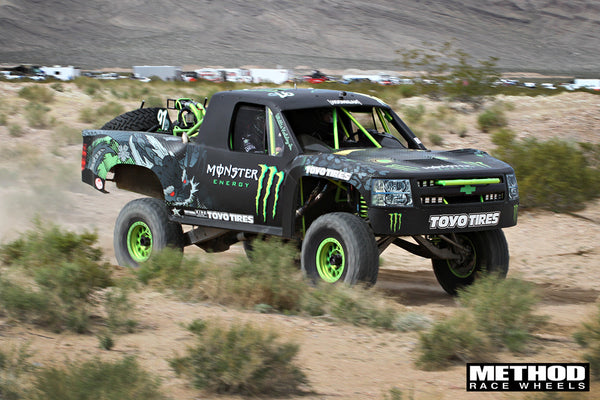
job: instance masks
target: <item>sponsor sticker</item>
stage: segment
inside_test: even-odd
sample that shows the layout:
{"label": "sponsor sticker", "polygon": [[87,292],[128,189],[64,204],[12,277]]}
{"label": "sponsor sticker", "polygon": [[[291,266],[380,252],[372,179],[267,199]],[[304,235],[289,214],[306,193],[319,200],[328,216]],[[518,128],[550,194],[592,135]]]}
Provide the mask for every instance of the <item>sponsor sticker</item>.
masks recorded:
{"label": "sponsor sticker", "polygon": [[495,226],[499,223],[501,212],[499,211],[493,211],[495,212],[453,214],[435,215],[431,215],[429,218],[429,229],[452,229],[457,228],[461,229],[475,227]]}
{"label": "sponsor sticker", "polygon": [[[252,215],[239,214],[227,212],[198,209],[199,210],[183,210],[183,214],[187,216],[191,216],[196,217],[219,221],[244,223],[253,224],[254,222],[254,216]],[[181,213],[177,210],[176,214],[178,215]],[[174,212],[175,215],[175,209]]]}
{"label": "sponsor sticker", "polygon": [[495,363],[466,363],[466,391],[482,391],[486,392],[497,391],[590,391],[589,382],[590,378],[589,363],[509,363],[505,364]]}
{"label": "sponsor sticker", "polygon": [[321,176],[335,178],[345,180],[351,179],[352,175],[350,172],[341,171],[324,167],[310,166],[305,166],[305,173],[309,175]]}

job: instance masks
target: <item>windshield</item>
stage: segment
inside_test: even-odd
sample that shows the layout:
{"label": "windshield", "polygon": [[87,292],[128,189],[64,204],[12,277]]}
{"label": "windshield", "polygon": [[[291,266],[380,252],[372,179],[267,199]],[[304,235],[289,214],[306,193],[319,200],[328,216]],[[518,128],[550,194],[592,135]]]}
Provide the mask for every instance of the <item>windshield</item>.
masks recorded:
{"label": "windshield", "polygon": [[303,149],[307,152],[329,152],[341,149],[352,148],[379,148],[383,147],[400,148],[408,147],[406,141],[395,124],[392,116],[387,109],[376,107],[349,108],[343,107],[327,107],[284,111],[284,114]]}

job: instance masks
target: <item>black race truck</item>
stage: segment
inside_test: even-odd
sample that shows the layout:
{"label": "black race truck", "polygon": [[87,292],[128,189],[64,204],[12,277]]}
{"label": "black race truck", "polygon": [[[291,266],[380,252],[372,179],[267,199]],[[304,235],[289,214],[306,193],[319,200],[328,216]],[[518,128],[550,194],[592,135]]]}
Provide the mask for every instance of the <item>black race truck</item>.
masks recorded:
{"label": "black race truck", "polygon": [[128,112],[106,123],[100,130],[83,130],[82,180],[105,194],[108,180],[120,188],[148,196],[128,202],[117,218],[114,234],[115,255],[120,265],[136,266],[147,261],[152,253],[169,246],[181,249],[192,244],[211,252],[225,251],[235,242],[244,241],[244,248],[251,249],[253,240],[274,235],[301,246],[301,266],[306,276],[315,281],[373,284],[377,279],[380,254],[391,244],[432,260],[433,269],[441,286],[451,295],[484,272],[506,276],[509,263],[508,247],[502,229],[517,224],[519,193],[513,168],[480,150],[466,149],[447,151],[429,151],[389,106],[375,97],[346,91],[306,89],[227,90],[213,95],[209,105],[189,99],[168,100],[166,108],[142,108]]}

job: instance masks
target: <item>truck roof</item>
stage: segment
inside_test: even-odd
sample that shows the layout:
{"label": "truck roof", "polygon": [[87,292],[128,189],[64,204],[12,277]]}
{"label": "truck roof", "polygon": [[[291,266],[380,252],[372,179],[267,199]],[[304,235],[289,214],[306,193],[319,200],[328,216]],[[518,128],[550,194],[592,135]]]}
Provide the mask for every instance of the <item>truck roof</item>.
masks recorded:
{"label": "truck roof", "polygon": [[356,106],[382,106],[388,108],[389,106],[382,101],[374,97],[358,93],[339,90],[317,89],[284,89],[274,88],[272,89],[255,89],[235,90],[216,93],[211,100],[211,104],[216,101],[217,103],[230,101],[239,102],[246,102],[270,105],[281,110],[299,109],[304,108],[343,106],[347,107]]}

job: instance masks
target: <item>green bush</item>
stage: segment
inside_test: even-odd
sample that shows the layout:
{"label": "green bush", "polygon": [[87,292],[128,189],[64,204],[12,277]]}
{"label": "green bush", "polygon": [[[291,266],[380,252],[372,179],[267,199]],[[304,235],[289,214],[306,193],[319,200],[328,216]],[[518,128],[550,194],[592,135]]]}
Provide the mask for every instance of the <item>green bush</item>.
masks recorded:
{"label": "green bush", "polygon": [[79,121],[81,122],[88,123],[92,123],[96,121],[97,120],[97,116],[96,111],[89,107],[82,108],[79,114]]}
{"label": "green bush", "polygon": [[600,304],[598,304],[598,311],[594,317],[590,321],[583,323],[581,329],[574,334],[574,338],[579,345],[586,349],[583,358],[590,363],[590,370],[592,377],[596,380],[600,380]]}
{"label": "green bush", "polygon": [[151,400],[168,398],[160,390],[160,383],[159,379],[143,369],[133,357],[126,357],[121,360],[113,361],[103,361],[99,359],[76,363],[71,361],[64,367],[49,367],[36,372],[34,386],[30,399],[37,400],[82,400],[105,399],[109,400],[126,399],[140,399]]}
{"label": "green bush", "polygon": [[299,311],[303,293],[308,289],[308,284],[304,281],[295,261],[298,251],[294,244],[287,244],[275,237],[268,240],[254,240],[251,259],[244,257],[238,259],[236,264],[230,269],[231,277],[227,282],[227,291],[236,299],[236,303],[245,307],[251,307],[258,304],[267,304],[279,311]]}
{"label": "green bush", "polygon": [[442,136],[434,133],[430,133],[429,135],[429,139],[432,144],[436,146],[441,146],[444,144],[444,140]]}
{"label": "green bush", "polygon": [[53,118],[50,118],[49,114],[50,108],[44,104],[31,102],[27,105],[25,109],[25,118],[27,121],[29,126],[33,128],[43,129],[52,126],[55,122]]}
{"label": "green bush", "polygon": [[28,361],[32,355],[29,351],[29,345],[24,345],[17,348],[13,348],[9,350],[5,348],[0,349],[0,399],[7,400],[16,400],[26,398],[25,394],[29,386],[28,376],[34,367]]}
{"label": "green bush", "polygon": [[589,147],[582,150],[567,142],[556,139],[545,141],[539,141],[533,138],[516,141],[514,132],[504,129],[495,133],[492,138],[496,147],[494,155],[510,164],[515,170],[519,186],[521,207],[536,207],[558,212],[571,211],[583,208],[585,203],[600,196],[600,170],[594,160],[600,153]]}
{"label": "green bush", "polygon": [[490,132],[496,129],[502,128],[507,126],[508,124],[507,118],[502,110],[497,108],[492,108],[482,112],[477,119],[478,126],[481,131],[486,132]]}
{"label": "green bush", "polygon": [[4,126],[7,125],[8,120],[6,114],[2,113],[0,113],[0,126]]}
{"label": "green bush", "polygon": [[100,262],[101,251],[94,247],[97,235],[88,233],[79,234],[63,231],[55,225],[45,226],[37,220],[36,228],[23,234],[19,239],[0,247],[0,255],[4,264],[21,266],[20,273],[26,273],[25,279],[18,284],[3,278],[0,282],[0,305],[12,318],[30,321],[59,331],[66,328],[78,332],[85,332],[88,328],[90,312],[90,306],[96,304],[94,295],[97,290],[112,285],[110,265]]}
{"label": "green bush", "polygon": [[419,123],[424,117],[426,111],[425,107],[421,104],[415,106],[405,106],[401,107],[400,112],[404,120],[406,120],[408,123],[415,124]]}
{"label": "green bush", "polygon": [[26,86],[19,90],[18,95],[20,97],[35,103],[40,103],[45,104],[50,103],[54,101],[54,92],[46,87],[38,84]]}
{"label": "green bush", "polygon": [[123,113],[125,109],[123,105],[119,103],[111,101],[111,102],[106,103],[99,107],[96,111],[98,117],[110,117],[111,119]]}
{"label": "green bush", "polygon": [[196,345],[187,349],[187,355],[170,360],[170,364],[177,374],[188,377],[195,387],[216,393],[240,394],[253,396],[268,395],[287,395],[299,393],[301,386],[307,384],[306,376],[293,362],[299,350],[298,345],[291,343],[278,343],[278,336],[275,332],[259,329],[248,324],[242,325],[233,325],[227,328],[214,323],[195,323],[189,329],[196,337]]}
{"label": "green bush", "polygon": [[487,335],[493,345],[498,348],[506,347],[511,351],[522,351],[532,338],[532,333],[538,329],[544,324],[545,318],[534,314],[535,307],[539,301],[539,296],[535,293],[533,285],[525,281],[517,279],[501,279],[494,276],[483,278],[477,283],[459,291],[458,298],[461,305],[467,308],[472,315],[477,328]]}
{"label": "green bush", "polygon": [[23,136],[24,132],[22,126],[17,124],[11,124],[9,127],[9,135],[12,137],[19,137]]}
{"label": "green bush", "polygon": [[534,315],[534,307],[538,300],[531,285],[518,279],[500,279],[494,276],[488,276],[478,280],[472,285],[458,292],[459,303],[464,307],[447,319],[434,324],[429,331],[420,335],[418,366],[424,369],[441,369],[458,362],[493,361],[494,353],[505,348],[511,351],[524,351],[527,344],[531,342],[534,331],[540,328],[545,321],[545,317]]}

